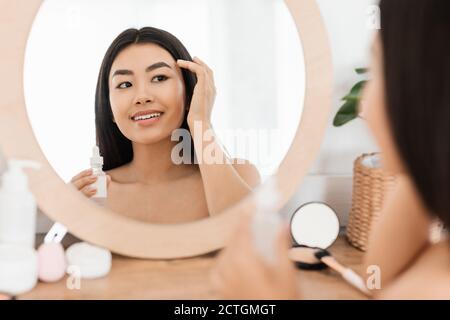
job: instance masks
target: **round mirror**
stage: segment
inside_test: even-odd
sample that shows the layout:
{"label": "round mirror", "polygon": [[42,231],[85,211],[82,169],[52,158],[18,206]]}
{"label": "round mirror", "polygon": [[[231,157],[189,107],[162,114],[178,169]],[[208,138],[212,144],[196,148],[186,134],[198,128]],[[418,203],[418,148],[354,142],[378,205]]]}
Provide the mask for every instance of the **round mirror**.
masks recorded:
{"label": "round mirror", "polygon": [[131,2],[104,0],[89,1],[69,0],[45,0],[36,16],[28,40],[25,59],[24,88],[27,110],[32,127],[41,148],[52,166],[64,181],[69,181],[77,173],[89,166],[92,147],[96,142],[95,97],[101,65],[109,46],[121,32],[129,28],[155,27],[169,32],[178,38],[192,56],[198,56],[213,69],[217,94],[212,111],[211,122],[218,137],[231,158],[247,160],[256,166],[262,178],[275,173],[292,142],[302,113],[305,90],[305,72],[303,52],[293,19],[283,0],[244,0],[240,1],[218,0],[160,0]]}
{"label": "round mirror", "polygon": [[292,216],[290,225],[292,238],[299,245],[317,248],[325,249],[331,246],[338,237],[340,225],[336,214],[332,208],[323,203],[314,202],[305,204],[296,210]]}
{"label": "round mirror", "polygon": [[[0,106],[0,144],[7,157],[33,159],[43,164],[41,171],[28,173],[32,190],[42,211],[55,221],[62,223],[77,237],[128,256],[150,258],[171,258],[192,256],[209,252],[223,247],[243,213],[254,210],[252,190],[269,175],[276,174],[281,196],[277,207],[283,206],[296,189],[318,151],[328,121],[332,80],[330,51],[324,26],[316,2],[311,0],[181,1],[138,1],[125,5],[120,1],[63,1],[17,0],[1,11],[2,30],[15,30],[1,35],[9,44],[4,53],[8,58],[0,61],[8,80],[0,80],[5,93]],[[154,125],[146,139],[163,132],[168,139],[171,129],[180,129],[194,107],[192,119],[206,119],[209,111],[213,113],[206,122],[212,130],[213,154],[241,162],[226,162],[217,170],[206,169],[201,163],[181,167],[196,170],[194,175],[187,171],[170,175],[163,165],[169,155],[153,148],[146,153],[152,161],[142,161],[145,171],[104,169],[111,176],[106,207],[96,205],[81,192],[65,183],[88,166],[92,148],[99,140],[97,120],[101,119],[131,142],[134,159],[138,154],[133,144],[136,132],[128,120],[155,122],[153,115],[160,118],[157,126],[165,124],[169,114],[167,106],[144,109],[146,114],[139,113],[138,107],[157,101],[155,91],[143,89],[161,85],[168,79],[177,79],[178,89],[165,91],[167,99],[176,101],[179,119],[163,129]],[[134,33],[148,25],[169,33],[177,47],[203,59],[209,67],[199,60],[186,64],[178,64],[176,55],[164,45],[141,45],[142,37],[135,37],[130,46],[114,51],[123,31],[133,27]],[[106,84],[109,88],[140,91],[123,110],[112,91],[96,90]],[[203,82],[203,95],[189,95],[187,78],[196,79]],[[109,117],[97,117],[97,96],[110,103]],[[163,67],[165,62],[172,75],[150,72]],[[114,75],[128,78],[112,86]],[[111,159],[99,143],[105,163]],[[213,100],[214,85],[218,90],[214,103],[200,103]],[[196,157],[198,145],[193,133],[192,137]],[[171,178],[178,179],[179,184],[168,183]],[[118,204],[109,201],[115,199],[125,200]],[[143,178],[149,178],[147,185],[141,183]],[[12,21],[6,17],[22,16]],[[136,189],[137,182],[146,188]],[[139,141],[147,146],[152,143]]]}
{"label": "round mirror", "polygon": [[[106,173],[111,176],[106,206],[116,213],[141,221],[156,223],[183,223],[201,219],[219,213],[239,200],[269,175],[274,174],[292,142],[303,108],[305,81],[303,53],[294,22],[285,3],[280,0],[209,1],[205,0],[164,0],[127,2],[106,0],[89,1],[69,0],[45,0],[39,10],[29,36],[25,58],[24,89],[28,115],[36,137],[49,162],[64,181],[69,181],[88,168],[93,146],[99,145]],[[176,50],[177,46],[184,46],[191,56],[201,57],[213,72],[217,95],[211,107],[210,129],[230,161],[249,163],[229,166],[212,155],[205,165],[186,165],[173,158],[174,152],[179,145],[178,129],[187,129],[193,141],[183,152],[208,155],[207,147],[201,148],[197,145],[210,143],[204,129],[195,130],[194,125],[177,122],[183,110],[176,99],[179,91],[184,89],[186,100],[195,84],[190,85],[188,76],[180,72],[175,60],[184,57]],[[147,120],[122,119],[122,112],[132,115],[151,110],[161,113],[151,125],[146,125]],[[148,79],[138,77],[140,69],[164,62],[168,67],[147,72]],[[82,177],[73,183],[87,196],[91,196]],[[183,119],[189,119],[191,112],[187,101]],[[209,193],[220,190],[223,194],[219,200]],[[131,28],[138,30],[131,35],[122,34]],[[102,82],[102,74],[110,75],[108,81]],[[177,86],[174,80],[184,81],[184,86]],[[148,103],[139,105],[139,99],[148,99]],[[209,126],[203,122],[199,122],[199,128]],[[134,74],[123,74],[123,69]],[[146,27],[158,28],[141,31]],[[174,36],[164,35],[165,30]]]}

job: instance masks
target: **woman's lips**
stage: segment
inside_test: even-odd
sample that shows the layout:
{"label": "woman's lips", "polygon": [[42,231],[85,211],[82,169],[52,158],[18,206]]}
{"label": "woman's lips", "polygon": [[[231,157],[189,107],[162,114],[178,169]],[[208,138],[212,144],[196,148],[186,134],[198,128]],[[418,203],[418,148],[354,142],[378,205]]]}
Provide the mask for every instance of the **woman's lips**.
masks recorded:
{"label": "woman's lips", "polygon": [[158,114],[162,114],[163,112],[156,110],[151,109],[149,110],[145,110],[137,112],[134,114],[133,115],[131,118],[134,120],[135,118],[148,116]]}
{"label": "woman's lips", "polygon": [[146,126],[153,125],[153,124],[158,122],[163,115],[163,113],[161,112],[159,112],[159,116],[154,116],[150,118],[146,119],[137,118],[139,119],[135,120],[133,117],[132,120],[132,121],[136,123],[141,126]]}

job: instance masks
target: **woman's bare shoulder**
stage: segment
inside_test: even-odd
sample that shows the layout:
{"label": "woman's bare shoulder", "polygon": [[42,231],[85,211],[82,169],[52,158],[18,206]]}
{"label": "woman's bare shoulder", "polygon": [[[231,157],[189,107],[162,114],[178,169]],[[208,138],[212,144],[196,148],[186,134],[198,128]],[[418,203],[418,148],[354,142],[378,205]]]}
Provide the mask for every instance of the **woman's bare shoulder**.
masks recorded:
{"label": "woman's bare shoulder", "polygon": [[428,246],[416,259],[413,264],[386,288],[381,291],[377,298],[384,299],[450,299],[450,244],[448,239],[439,243]]}
{"label": "woman's bare shoulder", "polygon": [[123,165],[110,170],[105,171],[105,173],[111,177],[112,181],[117,182],[127,182],[127,177],[129,177],[128,165]]}

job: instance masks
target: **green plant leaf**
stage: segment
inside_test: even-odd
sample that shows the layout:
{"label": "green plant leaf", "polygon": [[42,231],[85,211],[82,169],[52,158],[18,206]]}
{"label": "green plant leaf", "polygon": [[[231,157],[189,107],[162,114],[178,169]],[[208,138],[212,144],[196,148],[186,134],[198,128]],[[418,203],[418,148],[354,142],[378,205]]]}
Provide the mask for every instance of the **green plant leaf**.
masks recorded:
{"label": "green plant leaf", "polygon": [[[345,102],[344,103],[339,110],[335,116],[333,120],[333,125],[337,127],[341,126],[358,117],[358,106],[360,102],[362,91],[365,85],[368,80],[367,79],[358,82],[353,86],[348,94],[341,99]],[[366,68],[358,68],[354,71],[359,75],[366,74],[369,70]]]}
{"label": "green plant leaf", "polygon": [[354,70],[357,72],[355,73],[360,74],[364,74],[368,72],[368,68],[358,68]]}
{"label": "green plant leaf", "polygon": [[358,117],[358,105],[359,101],[355,100],[350,100],[345,102],[343,106],[341,106],[341,107],[337,113],[333,121],[333,125],[336,127],[339,127]]}
{"label": "green plant leaf", "polygon": [[362,80],[353,86],[349,94],[342,98],[342,100],[347,101],[351,100],[354,101],[358,102],[360,98],[362,90],[367,81],[368,80]]}

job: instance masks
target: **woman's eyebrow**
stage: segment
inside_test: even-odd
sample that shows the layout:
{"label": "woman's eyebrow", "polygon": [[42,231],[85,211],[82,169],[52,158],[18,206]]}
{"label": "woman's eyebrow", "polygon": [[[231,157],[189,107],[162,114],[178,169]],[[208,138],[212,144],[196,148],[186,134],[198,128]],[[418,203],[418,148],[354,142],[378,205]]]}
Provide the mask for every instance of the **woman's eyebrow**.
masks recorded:
{"label": "woman's eyebrow", "polygon": [[159,62],[155,63],[146,68],[146,72],[149,72],[154,70],[160,68],[166,67],[171,69],[171,68],[167,63],[163,62]]}
{"label": "woman's eyebrow", "polygon": [[[171,69],[171,68],[167,63],[163,62],[157,62],[147,67],[145,71],[148,72],[152,71],[156,69],[166,67]],[[113,73],[112,78],[119,75],[132,75],[134,74],[133,71],[124,69],[118,69]]]}
{"label": "woman's eyebrow", "polygon": [[112,78],[116,77],[114,76],[123,75],[133,75],[133,72],[130,70],[122,69],[118,69],[120,70],[117,70],[113,73]]}

